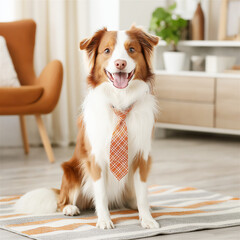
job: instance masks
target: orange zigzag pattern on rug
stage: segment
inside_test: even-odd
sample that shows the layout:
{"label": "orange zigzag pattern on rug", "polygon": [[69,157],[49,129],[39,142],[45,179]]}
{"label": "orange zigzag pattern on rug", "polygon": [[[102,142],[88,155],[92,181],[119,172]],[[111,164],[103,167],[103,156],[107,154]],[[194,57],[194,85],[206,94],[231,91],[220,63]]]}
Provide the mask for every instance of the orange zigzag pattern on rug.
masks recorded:
{"label": "orange zigzag pattern on rug", "polygon": [[[97,224],[94,222],[91,222],[87,223],[76,223],[58,227],[41,227],[21,232],[28,235],[31,235],[42,234],[56,231],[67,230],[73,230],[83,225],[90,225],[94,226]],[[199,213],[203,213],[206,211],[197,210],[193,210],[195,211],[176,212],[155,213],[151,213],[154,218],[161,216],[168,215],[185,215]],[[129,217],[121,217],[113,218],[112,221],[113,223],[117,223],[121,221],[128,220],[138,220],[139,218],[139,216],[131,216]]]}

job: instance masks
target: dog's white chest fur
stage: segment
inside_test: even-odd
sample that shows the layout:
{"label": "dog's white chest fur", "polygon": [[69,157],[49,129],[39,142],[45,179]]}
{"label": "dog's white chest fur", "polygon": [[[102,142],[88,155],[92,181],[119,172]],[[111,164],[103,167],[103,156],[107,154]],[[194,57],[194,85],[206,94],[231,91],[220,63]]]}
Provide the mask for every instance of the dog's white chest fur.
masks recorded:
{"label": "dog's white chest fur", "polygon": [[[109,192],[108,197],[110,201],[116,201],[122,192],[127,178],[125,177],[120,181],[116,180],[114,176],[110,173],[109,166],[110,143],[113,131],[117,121],[117,117],[113,111],[111,105],[120,110],[126,109],[133,104],[133,108],[128,114],[126,121],[128,132],[128,140],[129,148],[128,156],[129,166],[137,153],[141,152],[146,160],[148,156],[151,146],[151,138],[154,121],[155,101],[154,96],[150,94],[148,84],[142,81],[134,80],[128,87],[127,89],[120,90],[113,87],[108,83],[104,83],[89,92],[89,93],[85,100],[83,107],[84,122],[86,129],[86,133],[92,148],[92,153],[95,157],[96,162],[106,171],[103,173],[108,175],[106,179],[108,179],[106,188]],[[90,189],[85,189],[86,193]]]}

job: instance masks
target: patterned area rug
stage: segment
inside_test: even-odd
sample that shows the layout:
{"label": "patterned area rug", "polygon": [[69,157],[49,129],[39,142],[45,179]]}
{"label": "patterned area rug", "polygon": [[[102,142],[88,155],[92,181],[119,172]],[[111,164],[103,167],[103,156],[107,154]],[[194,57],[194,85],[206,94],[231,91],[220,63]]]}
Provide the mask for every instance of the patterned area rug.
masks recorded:
{"label": "patterned area rug", "polygon": [[67,240],[78,239],[130,239],[147,237],[162,234],[178,233],[204,229],[208,229],[235,226],[240,225],[240,202],[239,198],[235,198],[188,187],[160,186],[156,186],[149,187],[149,198],[152,210],[152,215],[160,224],[162,228],[156,229],[143,229],[140,225],[137,211],[125,209],[111,211],[111,216],[112,220],[115,225],[115,229],[107,230],[102,230],[95,227],[97,219],[94,212],[82,212],[80,216],[72,217],[68,217],[60,213],[45,215],[27,215],[14,212],[13,207],[14,203],[21,196],[0,197],[0,228],[34,239],[49,239]]}

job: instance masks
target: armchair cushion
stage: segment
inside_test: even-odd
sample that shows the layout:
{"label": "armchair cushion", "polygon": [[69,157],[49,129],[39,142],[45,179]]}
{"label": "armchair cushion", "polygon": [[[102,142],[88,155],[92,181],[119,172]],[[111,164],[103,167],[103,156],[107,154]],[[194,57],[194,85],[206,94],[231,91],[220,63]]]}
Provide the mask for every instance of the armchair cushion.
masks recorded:
{"label": "armchair cushion", "polygon": [[20,86],[18,78],[10,55],[8,51],[7,45],[4,37],[2,36],[0,36],[0,86],[12,87],[16,87]]}
{"label": "armchair cushion", "polygon": [[43,87],[39,86],[33,86],[22,86],[18,88],[8,87],[0,87],[0,107],[13,107],[22,106],[34,103],[40,99],[44,91]]}

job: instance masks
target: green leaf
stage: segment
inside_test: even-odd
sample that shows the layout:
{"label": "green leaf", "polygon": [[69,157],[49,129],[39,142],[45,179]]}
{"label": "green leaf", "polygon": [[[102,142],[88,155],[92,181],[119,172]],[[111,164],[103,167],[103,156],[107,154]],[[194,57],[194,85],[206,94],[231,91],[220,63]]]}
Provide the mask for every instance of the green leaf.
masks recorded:
{"label": "green leaf", "polygon": [[173,4],[168,7],[168,9],[169,11],[173,11],[176,7],[177,5],[175,1]]}
{"label": "green leaf", "polygon": [[166,9],[160,7],[155,9],[156,10],[152,13],[152,17],[150,23],[149,29],[152,31],[163,40],[164,40],[169,44],[173,45],[176,50],[176,46],[181,38],[181,36],[182,32],[187,25],[187,21],[179,16],[179,15],[173,13],[173,11],[176,7],[176,3],[173,4]]}
{"label": "green leaf", "polygon": [[168,14],[165,10],[166,9],[161,8],[157,8],[153,13],[152,16],[158,18],[158,19],[162,19],[166,18]]}

